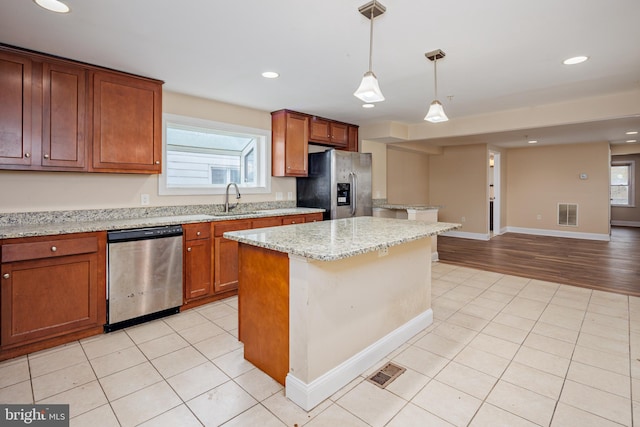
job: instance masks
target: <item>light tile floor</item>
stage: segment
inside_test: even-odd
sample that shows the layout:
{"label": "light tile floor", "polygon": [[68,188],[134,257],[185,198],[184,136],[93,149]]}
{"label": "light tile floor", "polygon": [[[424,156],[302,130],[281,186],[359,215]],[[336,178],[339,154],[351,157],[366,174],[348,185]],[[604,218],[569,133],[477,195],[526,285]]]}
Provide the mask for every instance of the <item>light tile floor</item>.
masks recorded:
{"label": "light tile floor", "polygon": [[[435,263],[432,283],[434,323],[309,413],[287,400],[281,386],[243,359],[242,344],[237,341],[237,298],[231,298],[136,327],[87,339],[0,363],[0,403],[70,403],[71,426],[280,426],[403,426],[632,426],[634,418],[640,426],[640,298],[620,295]],[[364,379],[390,360],[408,369],[383,391]]]}

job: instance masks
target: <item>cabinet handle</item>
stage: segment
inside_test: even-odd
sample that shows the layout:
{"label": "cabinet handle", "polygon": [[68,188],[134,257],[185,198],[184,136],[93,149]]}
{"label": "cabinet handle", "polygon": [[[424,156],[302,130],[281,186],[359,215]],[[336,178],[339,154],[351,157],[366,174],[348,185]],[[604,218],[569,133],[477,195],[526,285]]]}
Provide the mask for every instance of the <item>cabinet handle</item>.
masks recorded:
{"label": "cabinet handle", "polygon": [[56,252],[57,251],[57,247],[56,246],[52,246],[51,249],[52,252]]}
{"label": "cabinet handle", "polygon": [[158,161],[157,159],[155,162],[156,165],[159,165],[160,163],[159,159]]}
{"label": "cabinet handle", "polygon": [[44,159],[49,159],[49,155],[48,154],[44,154]]}
{"label": "cabinet handle", "polygon": [[200,236],[201,234],[200,230],[199,232],[198,230],[196,233],[197,236]]}
{"label": "cabinet handle", "polygon": [[10,278],[10,274],[9,273],[5,273],[3,276],[4,279],[8,279]]}
{"label": "cabinet handle", "polygon": [[188,250],[186,251],[191,252],[192,250],[192,248],[190,247],[186,249]]}
{"label": "cabinet handle", "polygon": [[24,156],[26,158],[30,158],[31,154],[30,156],[30,153],[25,153]]}

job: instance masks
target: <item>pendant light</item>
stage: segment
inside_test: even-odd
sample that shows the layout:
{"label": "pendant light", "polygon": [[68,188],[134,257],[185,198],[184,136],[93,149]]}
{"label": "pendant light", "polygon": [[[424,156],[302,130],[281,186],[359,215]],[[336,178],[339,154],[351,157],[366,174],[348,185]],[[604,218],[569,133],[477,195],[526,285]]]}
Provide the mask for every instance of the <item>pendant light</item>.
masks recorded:
{"label": "pendant light", "polygon": [[433,123],[437,123],[444,122],[449,120],[445,113],[442,105],[438,99],[437,92],[437,70],[436,66],[437,60],[442,58],[446,55],[442,50],[438,49],[437,50],[425,53],[425,57],[434,62],[434,88],[435,100],[431,104],[429,108],[428,112],[424,119],[425,120]]}
{"label": "pendant light", "polygon": [[382,14],[386,11],[386,8],[375,0],[374,0],[358,8],[360,13],[370,20],[370,41],[369,64],[369,69],[364,75],[360,85],[354,93],[355,96],[366,103],[372,103],[386,100],[385,99],[381,91],[376,77],[372,70],[373,31],[373,22],[374,18]]}

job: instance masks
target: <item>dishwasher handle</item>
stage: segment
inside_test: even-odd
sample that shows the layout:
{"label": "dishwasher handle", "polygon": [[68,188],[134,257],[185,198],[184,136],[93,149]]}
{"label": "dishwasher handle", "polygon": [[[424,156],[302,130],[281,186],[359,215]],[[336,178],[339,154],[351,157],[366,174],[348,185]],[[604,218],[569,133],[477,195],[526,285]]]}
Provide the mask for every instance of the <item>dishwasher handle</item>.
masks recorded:
{"label": "dishwasher handle", "polygon": [[169,225],[167,226],[131,229],[114,231],[107,232],[107,242],[112,243],[163,238],[178,236],[183,236],[183,229],[181,225]]}

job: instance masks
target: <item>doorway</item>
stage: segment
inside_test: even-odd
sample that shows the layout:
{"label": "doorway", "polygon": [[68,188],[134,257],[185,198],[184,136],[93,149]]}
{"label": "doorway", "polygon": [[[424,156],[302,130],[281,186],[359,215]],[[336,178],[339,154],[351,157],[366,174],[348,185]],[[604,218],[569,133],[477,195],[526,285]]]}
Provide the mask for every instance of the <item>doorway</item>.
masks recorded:
{"label": "doorway", "polygon": [[500,186],[501,178],[501,161],[499,152],[490,151],[489,154],[489,206],[489,238],[501,234],[501,212],[500,208],[501,204],[501,190]]}

